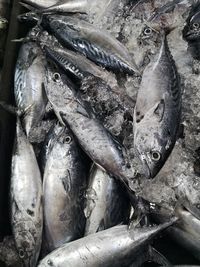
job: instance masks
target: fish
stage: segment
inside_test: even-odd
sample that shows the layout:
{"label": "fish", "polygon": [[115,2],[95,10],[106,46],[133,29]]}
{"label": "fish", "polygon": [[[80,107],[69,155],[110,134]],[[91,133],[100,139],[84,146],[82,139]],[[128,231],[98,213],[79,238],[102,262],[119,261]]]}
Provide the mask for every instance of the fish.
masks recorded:
{"label": "fish", "polygon": [[[107,83],[113,88],[117,88],[117,81],[114,75],[110,72],[109,72],[93,63],[84,56],[70,50],[59,47],[55,45],[51,49],[52,37],[51,37],[45,41],[45,45],[43,47],[43,51],[45,52],[46,56],[52,60],[57,64],[65,71],[68,73],[72,74],[77,79],[81,80],[84,78],[86,78],[91,74],[96,77],[100,78]],[[38,41],[41,42],[41,40]]]}
{"label": "fish", "polygon": [[[89,62],[85,57],[80,56],[73,52],[64,50],[62,48],[52,49],[48,46],[45,45],[44,48],[47,56],[52,60],[67,73],[71,74],[75,77],[79,84],[78,88],[79,94],[84,102],[91,108],[96,117],[111,134],[124,140],[124,125],[130,122],[132,125],[132,116],[135,103],[127,94],[125,91],[118,86],[116,79],[106,71],[100,69],[96,67],[93,63]],[[126,133],[127,136],[132,134],[132,127],[129,127],[131,131]]]}
{"label": "fish", "polygon": [[186,20],[186,24],[183,30],[183,37],[186,41],[190,42],[194,42],[200,39],[200,2],[197,2],[196,4],[192,6],[190,11],[189,15]]}
{"label": "fish", "polygon": [[101,267],[116,266],[128,266],[131,264],[131,260],[137,255],[141,253],[137,252],[143,247],[149,243],[152,239],[159,235],[160,232],[170,226],[173,223],[171,222],[161,225],[153,227],[135,228],[130,229],[125,225],[116,226],[69,243],[55,250],[44,258],[39,264],[38,267],[56,266],[62,267],[67,266],[71,266],[75,267],[84,266],[90,267],[95,266]]}
{"label": "fish", "polygon": [[0,17],[0,31],[3,30],[7,29],[8,24],[8,20],[2,17]]}
{"label": "fish", "polygon": [[168,230],[169,235],[179,244],[184,247],[193,254],[193,255],[196,259],[200,260],[200,239],[199,235],[200,231],[200,220],[194,216],[188,211],[185,209],[181,209],[179,208],[177,212],[177,217],[178,215],[179,220],[176,226],[170,227]]}
{"label": "fish", "polygon": [[130,74],[139,74],[140,73],[134,61],[126,47],[105,30],[101,30],[89,23],[85,21],[75,17],[64,16],[58,15],[43,15],[41,23],[41,26],[55,36],[61,44],[65,47],[69,48],[78,52],[84,55],[96,63],[102,66],[113,70],[117,72],[122,72]]}
{"label": "fish", "polygon": [[63,244],[79,238],[83,236],[85,227],[86,218],[84,212],[85,195],[87,183],[87,172],[85,166],[84,156],[75,139],[75,138],[69,129],[57,123],[54,129],[55,136],[50,141],[50,150],[48,154],[44,171],[43,186],[43,190],[44,198],[43,196],[44,210],[44,235],[48,246],[49,252],[59,247]]}
{"label": "fish", "polygon": [[77,139],[80,145],[85,152],[93,161],[111,174],[122,180],[126,185],[134,180],[134,170],[128,165],[127,158],[122,146],[113,137],[101,124],[95,117],[93,113],[83,104],[81,98],[78,97],[74,88],[70,84],[65,74],[48,68],[46,76],[45,88],[48,99],[52,106],[60,122],[64,125],[68,125]]}
{"label": "fish", "polygon": [[162,32],[162,40],[160,48],[154,59],[151,60],[144,70],[140,87],[138,91],[134,112],[133,125],[134,141],[133,143],[136,156],[140,159],[143,167],[144,175],[148,178],[154,178],[162,168],[174,147],[177,138],[180,125],[181,115],[181,96],[182,96],[178,72],[168,46],[166,34]]}
{"label": "fish", "polygon": [[40,17],[36,12],[35,12],[29,11],[31,12],[28,12],[21,14],[18,15],[17,18],[20,23],[26,23],[26,27],[28,24],[28,26],[33,27],[37,25],[39,21]]}
{"label": "fish", "polygon": [[194,59],[200,60],[200,3],[198,0],[197,3],[193,5],[192,6],[189,15],[186,20],[186,24],[182,32],[183,39],[188,42],[188,50]]}
{"label": "fish", "polygon": [[16,104],[19,110],[20,110],[24,113],[23,120],[23,124],[28,137],[31,131],[42,119],[45,113],[45,109],[47,102],[47,100],[43,86],[45,75],[45,59],[42,54],[42,52],[38,46],[35,42],[27,42],[22,44],[19,53],[15,69],[14,80],[14,92]]}
{"label": "fish", "polygon": [[58,0],[22,0],[21,2],[24,4],[26,4],[30,6],[31,9],[31,7],[41,10],[39,9],[47,8],[58,3]]}
{"label": "fish", "polygon": [[42,194],[41,176],[34,152],[32,146],[29,142],[24,132],[19,118],[17,118],[16,133],[16,139],[13,151],[12,159],[11,176],[10,198],[11,212],[11,220],[12,230],[18,254],[25,267],[32,267],[36,266],[40,250],[42,237],[43,221]]}
{"label": "fish", "polygon": [[42,9],[42,13],[47,13],[51,12],[56,13],[67,13],[71,12],[76,13],[76,12],[81,13],[87,13],[88,7],[88,0],[68,0],[60,0],[62,1],[57,1],[59,2],[46,8]]}
{"label": "fish", "polygon": [[119,224],[127,224],[129,219],[130,207],[130,203],[128,198],[125,193],[125,190],[122,190],[122,187],[117,180],[113,178],[99,168],[93,164],[91,171],[89,179],[89,184],[86,193],[86,204],[85,211],[86,219],[85,236],[104,230]]}

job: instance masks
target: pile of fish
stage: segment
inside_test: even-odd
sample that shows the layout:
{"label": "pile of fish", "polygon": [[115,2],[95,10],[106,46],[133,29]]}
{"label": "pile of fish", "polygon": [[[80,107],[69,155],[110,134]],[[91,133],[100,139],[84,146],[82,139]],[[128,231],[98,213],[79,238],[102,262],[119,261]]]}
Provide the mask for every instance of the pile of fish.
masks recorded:
{"label": "pile of fish", "polygon": [[11,226],[18,259],[18,266],[32,267],[101,266],[142,266],[145,262],[152,261],[161,266],[173,266],[170,262],[152,246],[152,241],[164,231],[192,253],[200,261],[200,188],[199,167],[200,161],[199,150],[200,144],[199,129],[194,129],[200,122],[198,88],[200,83],[200,1],[134,1],[122,0],[100,1],[78,0],[23,0],[22,3],[29,11],[18,16],[18,21],[29,28],[28,35],[14,42],[21,42],[14,75],[14,91],[16,108],[1,102],[1,106],[16,116],[16,136],[13,148],[11,172],[10,193]]}

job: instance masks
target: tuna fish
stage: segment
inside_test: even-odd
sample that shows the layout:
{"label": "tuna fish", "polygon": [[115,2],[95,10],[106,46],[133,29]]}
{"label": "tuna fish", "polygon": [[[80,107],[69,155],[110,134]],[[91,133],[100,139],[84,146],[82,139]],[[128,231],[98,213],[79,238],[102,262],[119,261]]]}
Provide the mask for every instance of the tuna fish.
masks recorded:
{"label": "tuna fish", "polygon": [[44,203],[44,224],[45,238],[50,252],[51,251],[59,247],[64,243],[77,239],[83,236],[84,232],[85,224],[86,219],[84,215],[84,197],[86,189],[87,174],[83,157],[83,153],[80,149],[74,137],[69,129],[58,124],[55,125],[54,133],[58,133],[50,140],[50,150],[48,154],[45,168],[43,181]]}
{"label": "tuna fish", "polygon": [[136,73],[138,74],[139,72],[136,65],[130,55],[126,47],[118,41],[107,32],[101,30],[89,23],[83,20],[79,19],[75,17],[71,17],[55,15],[43,15],[41,25],[58,39],[62,45],[70,48],[81,53],[96,63],[100,65],[108,68],[118,72],[123,72],[131,74]]}
{"label": "tuna fish", "polygon": [[86,203],[85,214],[87,219],[86,222],[85,235],[89,235],[95,233],[99,231],[104,230],[121,223],[128,223],[129,216],[130,210],[130,206],[128,198],[125,193],[118,181],[111,177],[105,172],[98,168],[94,165],[91,170],[89,181],[89,185],[86,194]]}
{"label": "tuna fish", "polygon": [[91,111],[85,108],[81,99],[76,94],[65,75],[53,71],[49,69],[46,76],[48,80],[45,82],[46,92],[49,100],[59,120],[64,124],[69,125],[72,131],[78,140],[80,145],[89,157],[96,163],[113,175],[123,180],[123,182],[127,183],[131,182],[134,177],[134,173],[127,161],[126,154],[124,152],[123,148],[99,122]]}
{"label": "tuna fish", "polygon": [[142,162],[145,175],[148,178],[154,178],[163,166],[171,152],[175,144],[180,124],[181,114],[181,92],[178,73],[167,43],[166,35],[163,32],[161,48],[155,58],[148,64],[144,71],[140,87],[138,92],[134,114],[134,144],[135,152]]}
{"label": "tuna fish", "polygon": [[88,236],[83,238],[64,245],[61,248],[57,249],[45,257],[40,263],[37,267],[57,266],[62,267],[68,266],[69,267],[78,267],[83,266],[92,267],[96,266],[100,267],[117,266],[115,267],[125,266],[129,266],[132,262],[134,258],[140,254],[140,250],[144,247],[149,244],[149,242],[163,230],[167,227],[171,225],[171,223],[166,223],[159,226],[144,228],[138,228],[128,229],[127,225],[116,226],[106,230]]}
{"label": "tuna fish", "polygon": [[14,85],[14,90],[16,103],[18,108],[24,112],[23,123],[27,136],[29,136],[31,129],[36,126],[39,121],[43,118],[47,101],[43,85],[45,74],[45,63],[44,58],[40,49],[37,44],[32,42],[22,44],[19,54],[15,70]]}
{"label": "tuna fish", "polygon": [[42,237],[43,216],[42,211],[42,191],[41,178],[39,169],[32,146],[28,141],[22,129],[21,123],[18,117],[17,121],[16,138],[12,159],[10,198],[11,206],[11,219],[13,235],[19,256],[23,262],[25,267],[32,267],[36,266],[40,250]]}

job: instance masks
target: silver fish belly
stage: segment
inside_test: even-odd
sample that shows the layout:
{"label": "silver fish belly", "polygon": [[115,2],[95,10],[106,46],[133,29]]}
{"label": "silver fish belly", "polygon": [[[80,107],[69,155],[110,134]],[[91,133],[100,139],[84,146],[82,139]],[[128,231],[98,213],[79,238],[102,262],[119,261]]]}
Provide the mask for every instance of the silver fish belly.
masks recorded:
{"label": "silver fish belly", "polygon": [[69,47],[83,54],[90,59],[96,63],[103,66],[116,71],[120,71],[131,74],[135,73],[139,73],[136,65],[130,55],[126,47],[108,33],[108,32],[98,29],[91,24],[83,20],[73,17],[62,16],[54,15],[44,15],[41,24],[45,29],[52,33],[59,40],[62,45]]}
{"label": "silver fish belly", "polygon": [[55,266],[64,267],[68,266],[69,267],[93,267],[97,266],[102,267],[118,266],[116,267],[126,266],[130,265],[132,260],[138,251],[140,249],[149,243],[150,239],[151,240],[163,230],[171,224],[169,223],[158,226],[146,228],[140,228],[128,229],[127,225],[116,226],[106,230],[88,236],[72,242],[62,246],[61,248],[57,249],[45,257],[40,263],[37,267],[46,267],[50,265]]}
{"label": "silver fish belly", "polygon": [[28,136],[32,128],[43,118],[47,101],[43,87],[43,83],[45,75],[45,65],[44,58],[40,49],[36,43],[29,42],[23,44],[20,50],[15,70],[14,85],[14,90],[15,98],[17,106],[24,114],[23,122],[24,126],[27,136]]}
{"label": "silver fish belly", "polygon": [[49,252],[59,247],[64,243],[83,237],[86,219],[84,213],[84,197],[86,189],[87,174],[82,153],[70,130],[58,124],[56,124],[54,131],[58,134],[51,140],[52,146],[48,154],[47,160],[44,172],[43,186],[44,200],[44,227],[45,239],[49,248]]}
{"label": "silver fish belly", "polygon": [[40,250],[41,245],[43,221],[42,206],[42,191],[41,178],[39,169],[32,146],[31,146],[23,132],[19,119],[17,120],[16,141],[12,158],[11,183],[10,195],[11,209],[11,216],[12,230],[19,256],[26,267],[32,267],[36,265]]}
{"label": "silver fish belly", "polygon": [[151,178],[155,177],[162,167],[170,154],[175,144],[180,123],[181,111],[181,91],[179,82],[179,78],[176,67],[168,47],[166,36],[162,36],[162,42],[160,50],[154,59],[147,66],[144,71],[140,87],[138,92],[134,114],[134,125],[133,129],[134,133],[134,146],[136,155],[141,159],[146,177]]}
{"label": "silver fish belly", "polygon": [[85,207],[86,222],[85,235],[89,235],[109,228],[122,223],[128,223],[128,221],[130,210],[130,204],[128,198],[125,193],[122,189],[120,184],[113,178],[96,166],[94,165],[91,171],[88,188],[86,194],[86,209]]}

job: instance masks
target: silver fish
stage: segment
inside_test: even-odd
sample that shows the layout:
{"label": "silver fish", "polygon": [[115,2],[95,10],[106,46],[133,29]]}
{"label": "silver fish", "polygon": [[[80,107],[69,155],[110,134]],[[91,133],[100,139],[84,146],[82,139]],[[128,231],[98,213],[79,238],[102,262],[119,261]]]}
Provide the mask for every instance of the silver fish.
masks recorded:
{"label": "silver fish", "polygon": [[50,12],[67,13],[72,12],[77,13],[75,12],[82,13],[87,13],[88,7],[88,0],[60,0],[62,1],[57,1],[59,2],[55,4],[43,9],[42,12]]}
{"label": "silver fish", "polygon": [[36,266],[41,246],[42,232],[43,221],[42,206],[42,191],[41,178],[39,169],[32,146],[28,141],[22,129],[21,123],[18,117],[17,121],[16,136],[16,140],[12,158],[11,181],[10,195],[11,209],[11,216],[12,230],[19,256],[22,260],[25,267],[32,267]]}
{"label": "silver fish", "polygon": [[14,85],[14,91],[16,103],[18,108],[24,112],[23,124],[28,137],[32,128],[43,118],[47,101],[43,88],[43,84],[45,75],[45,63],[44,58],[40,49],[37,44],[32,42],[22,44],[19,54],[15,70]]}
{"label": "silver fish", "polygon": [[180,208],[177,214],[179,218],[179,223],[175,226],[171,227],[168,231],[169,231],[170,235],[176,242],[190,251],[194,256],[196,258],[200,261],[200,238],[199,234],[200,232],[200,220],[195,217],[189,212],[186,210],[180,210]]}
{"label": "silver fish", "polygon": [[98,120],[100,120],[104,127],[114,135],[121,139],[125,139],[124,134],[127,137],[132,134],[132,127],[129,127],[130,132],[127,127],[124,127],[130,123],[132,126],[132,116],[134,108],[134,101],[128,96],[124,90],[119,87],[116,80],[110,73],[95,66],[92,62],[88,61],[85,57],[78,55],[71,51],[64,50],[60,48],[52,49],[48,46],[44,46],[45,54],[58,64],[64,71],[69,72],[78,80],[80,84],[79,89],[79,93],[82,99],[91,108],[95,115]]}
{"label": "silver fish", "polygon": [[88,188],[86,194],[86,203],[85,214],[87,219],[86,222],[85,235],[89,235],[95,233],[99,231],[104,230],[121,223],[128,223],[129,216],[130,210],[130,204],[128,198],[125,194],[120,185],[117,181],[99,168],[94,165],[91,170]]}
{"label": "silver fish", "polygon": [[43,186],[44,198],[44,222],[45,240],[47,241],[49,252],[59,247],[63,244],[82,237],[84,233],[86,219],[84,213],[84,197],[86,189],[87,174],[83,158],[83,154],[70,130],[58,124],[56,124],[54,131],[58,134],[49,142],[52,142],[52,147],[48,154],[47,160],[44,172]]}
{"label": "silver fish", "polygon": [[179,82],[179,78],[175,64],[168,47],[166,36],[163,32],[162,42],[160,50],[153,60],[148,64],[144,71],[140,87],[138,92],[134,114],[134,144],[135,152],[139,157],[143,165],[146,178],[151,178],[155,177],[162,167],[170,154],[175,144],[180,123],[181,113],[181,90]]}
{"label": "silver fish", "polygon": [[80,145],[89,157],[97,164],[110,173],[117,177],[122,179],[126,183],[131,182],[134,177],[134,172],[127,164],[126,155],[123,154],[123,147],[117,142],[113,138],[109,133],[99,122],[89,110],[85,109],[81,100],[75,93],[72,86],[70,86],[67,77],[63,74],[61,74],[52,70],[48,69],[46,77],[45,87],[48,98],[59,120],[64,124],[69,125],[72,131],[78,140]]}
{"label": "silver fish", "polygon": [[107,83],[113,88],[113,87],[117,87],[117,83],[116,79],[112,73],[105,70],[92,63],[92,62],[82,55],[67,49],[56,47],[55,44],[52,50],[51,46],[52,40],[50,39],[51,40],[46,40],[45,43],[44,50],[47,56],[57,63],[63,70],[72,73],[77,78],[82,80],[83,78],[88,76],[88,74],[91,74],[99,78],[100,78]]}
{"label": "silver fish", "polygon": [[98,64],[108,68],[119,72],[120,71],[131,74],[135,73],[139,73],[137,67],[129,53],[126,47],[111,35],[107,32],[99,29],[91,24],[83,20],[79,19],[75,17],[71,17],[55,15],[44,15],[42,19],[41,25],[47,30],[52,33],[63,45],[71,48],[79,52]]}
{"label": "silver fish", "polygon": [[128,229],[127,225],[116,226],[111,228],[88,236],[83,238],[64,245],[60,248],[57,249],[45,257],[40,263],[38,267],[56,266],[63,267],[78,267],[82,266],[93,267],[97,266],[100,267],[107,267],[114,266],[118,267],[125,266],[129,266],[132,261],[131,261],[141,248],[148,244],[151,240],[167,227],[171,225],[171,223],[165,223],[165,224],[158,226],[146,228],[138,228]]}

